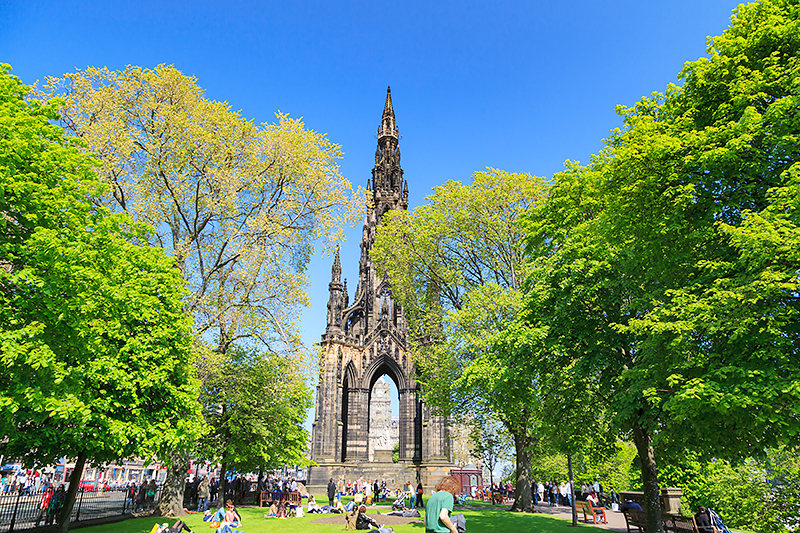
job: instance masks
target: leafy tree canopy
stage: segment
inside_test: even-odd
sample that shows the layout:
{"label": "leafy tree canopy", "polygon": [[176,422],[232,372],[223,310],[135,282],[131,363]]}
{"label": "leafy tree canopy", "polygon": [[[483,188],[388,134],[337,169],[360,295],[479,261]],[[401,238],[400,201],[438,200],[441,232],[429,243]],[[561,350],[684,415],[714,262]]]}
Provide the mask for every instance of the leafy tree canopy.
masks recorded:
{"label": "leafy tree canopy", "polygon": [[[78,457],[76,471],[79,476],[87,459],[98,463],[136,455],[148,457],[165,444],[190,440],[199,434],[197,384],[192,372],[191,325],[183,310],[184,282],[172,259],[146,244],[148,231],[123,214],[112,214],[92,201],[104,190],[93,173],[91,160],[50,121],[56,118],[56,104],[25,101],[27,89],[4,66],[0,67],[0,219],[0,366],[0,433],[3,437],[0,453],[21,458],[27,464],[51,464],[64,455]],[[64,531],[78,483],[72,483],[61,522]]]}
{"label": "leafy tree canopy", "polygon": [[224,355],[208,352],[201,364],[202,387],[201,400],[205,408],[205,420],[211,431],[200,440],[198,451],[205,458],[242,472],[255,471],[264,468],[278,468],[284,464],[305,465],[308,461],[305,456],[308,435],[303,426],[308,408],[312,406],[311,394],[303,379],[303,375],[283,358],[266,356],[256,351],[235,347]]}
{"label": "leafy tree canopy", "polygon": [[470,186],[453,181],[435,188],[427,203],[410,213],[388,213],[380,225],[372,253],[376,263],[391,280],[394,292],[409,319],[415,360],[426,401],[441,412],[494,412],[514,436],[518,465],[517,488],[525,492],[515,500],[522,510],[531,510],[529,447],[542,404],[538,396],[540,392],[529,367],[509,357],[509,353],[498,348],[494,341],[514,319],[521,305],[521,285],[527,274],[520,241],[523,233],[517,219],[522,212],[544,199],[546,188],[542,178],[490,169],[473,175]]}
{"label": "leafy tree canopy", "polygon": [[[774,0],[739,6],[727,31],[709,40],[708,57],[687,64],[680,75],[684,83],[643,99],[631,108],[619,108],[625,127],[612,133],[604,150],[585,167],[571,164],[555,178],[548,202],[534,209],[527,219],[533,272],[526,298],[529,326],[546,332],[554,364],[589,386],[615,417],[619,428],[633,432],[642,464],[644,487],[650,501],[658,495],[653,445],[664,435],[677,447],[728,458],[763,453],[764,447],[792,441],[800,430],[797,343],[797,223],[798,119],[798,5],[792,1]],[[660,523],[655,499],[648,517],[648,531],[656,531]]]}
{"label": "leafy tree canopy", "polygon": [[163,65],[151,70],[132,66],[119,72],[93,67],[48,79],[40,96],[60,96],[61,125],[84,141],[88,149],[98,154],[98,175],[108,186],[100,199],[104,205],[156,228],[150,241],[172,254],[191,291],[185,302],[197,334],[216,339],[215,350],[223,352],[236,342],[259,343],[274,353],[303,354],[295,318],[307,299],[303,271],[318,239],[328,246],[341,238],[343,227],[356,221],[364,202],[362,194],[353,194],[350,183],[340,175],[336,160],[341,157],[340,147],[321,134],[306,129],[303,122],[278,113],[278,123],[257,125],[231,109],[227,103],[207,100],[195,80],[172,67]]}

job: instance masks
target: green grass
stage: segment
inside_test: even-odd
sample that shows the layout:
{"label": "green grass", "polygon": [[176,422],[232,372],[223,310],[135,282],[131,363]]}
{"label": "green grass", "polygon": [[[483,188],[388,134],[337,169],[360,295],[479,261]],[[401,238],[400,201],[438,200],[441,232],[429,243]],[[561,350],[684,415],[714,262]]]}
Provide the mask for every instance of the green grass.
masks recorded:
{"label": "green grass", "polygon": [[[467,533],[508,533],[512,531],[534,531],[538,533],[575,533],[576,529],[572,528],[569,521],[539,513],[533,514],[513,513],[506,511],[507,506],[488,507],[477,510],[456,508],[454,512],[461,512],[466,516]],[[322,515],[306,515],[301,519],[263,519],[266,509],[255,507],[240,507],[239,511],[242,517],[242,531],[248,533],[339,533],[344,526],[311,523]],[[82,533],[148,533],[156,522],[173,524],[176,519],[159,519],[150,517],[129,520],[119,523],[78,529]],[[202,515],[194,514],[183,519],[195,533],[214,533],[208,523],[202,521]],[[425,533],[424,523],[392,526],[395,533]],[[320,503],[327,503],[327,497],[317,498]],[[592,528],[593,526],[578,525],[578,528]],[[376,514],[373,508],[368,511],[371,516]]]}

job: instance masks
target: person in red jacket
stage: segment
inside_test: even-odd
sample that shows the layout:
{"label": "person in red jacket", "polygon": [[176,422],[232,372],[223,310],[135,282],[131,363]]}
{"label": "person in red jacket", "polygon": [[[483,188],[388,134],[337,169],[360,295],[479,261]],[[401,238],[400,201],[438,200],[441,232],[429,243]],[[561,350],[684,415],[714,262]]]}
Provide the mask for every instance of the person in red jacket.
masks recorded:
{"label": "person in red jacket", "polygon": [[54,489],[50,486],[42,495],[39,507],[39,512],[37,517],[35,521],[35,526],[38,527],[40,522],[49,506],[49,505],[54,493]]}

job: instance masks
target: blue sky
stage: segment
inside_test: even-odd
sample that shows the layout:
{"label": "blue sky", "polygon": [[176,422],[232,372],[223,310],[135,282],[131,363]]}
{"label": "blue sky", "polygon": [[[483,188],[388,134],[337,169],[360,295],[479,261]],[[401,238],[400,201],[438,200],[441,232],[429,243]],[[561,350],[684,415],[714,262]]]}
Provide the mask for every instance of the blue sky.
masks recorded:
{"label": "blue sky", "polygon": [[[603,1],[443,1],[347,2],[285,1],[277,2],[63,1],[3,0],[0,4],[0,62],[10,63],[25,84],[91,65],[119,69],[131,64],[150,68],[164,62],[196,77],[210,99],[223,100],[256,122],[271,122],[278,110],[303,118],[308,128],[325,133],[343,148],[342,173],[356,184],[365,185],[374,161],[375,132],[379,124],[387,85],[391,85],[412,209],[422,203],[432,187],[448,180],[468,181],[473,172],[489,167],[549,176],[563,168],[565,159],[585,161],[600,149],[609,130],[620,125],[614,106],[627,105],[674,82],[684,62],[704,56],[707,36],[722,33],[737,2],[728,0]],[[305,342],[316,342],[324,329],[331,259],[315,256],[308,270],[312,306],[302,315]],[[354,228],[342,249],[343,276],[356,280],[359,228]]]}

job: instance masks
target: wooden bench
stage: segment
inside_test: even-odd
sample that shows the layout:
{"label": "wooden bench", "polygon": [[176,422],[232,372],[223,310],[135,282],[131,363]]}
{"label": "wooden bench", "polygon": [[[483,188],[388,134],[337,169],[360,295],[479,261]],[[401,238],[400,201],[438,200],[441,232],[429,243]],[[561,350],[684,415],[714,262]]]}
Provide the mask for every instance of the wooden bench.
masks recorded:
{"label": "wooden bench", "polygon": [[274,502],[301,505],[301,497],[299,492],[277,492],[261,491],[260,497],[259,506],[269,505]]}
{"label": "wooden bench", "polygon": [[[672,533],[700,533],[694,517],[688,516],[663,514],[662,519],[665,531]],[[717,533],[717,529],[712,526],[714,533]]]}
{"label": "wooden bench", "polygon": [[[662,514],[662,522],[664,530],[670,533],[699,533],[696,523],[693,517],[689,517],[678,515]],[[628,509],[623,512],[625,518],[628,533],[631,533],[634,529],[641,533],[645,533],[646,527],[646,516],[644,511]],[[716,527],[713,533],[717,533]]]}
{"label": "wooden bench", "polygon": [[639,533],[645,533],[646,529],[646,516],[644,511],[631,509],[626,509],[623,513],[626,521],[627,532],[630,533],[634,527]]}
{"label": "wooden bench", "polygon": [[590,502],[576,499],[575,504],[577,512],[582,512],[584,516],[584,521],[589,522],[589,516],[591,516],[594,524],[598,524],[598,520],[602,520],[602,523],[607,524],[607,521],[604,508],[595,508],[591,506]]}

